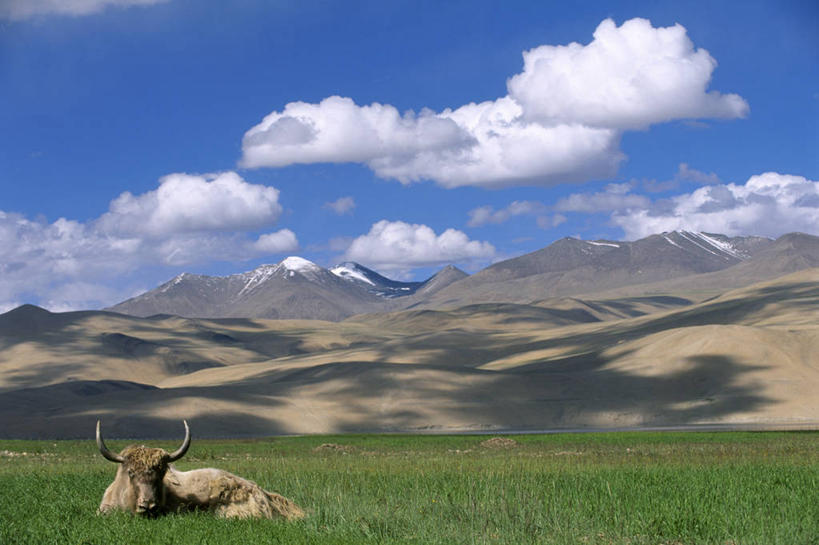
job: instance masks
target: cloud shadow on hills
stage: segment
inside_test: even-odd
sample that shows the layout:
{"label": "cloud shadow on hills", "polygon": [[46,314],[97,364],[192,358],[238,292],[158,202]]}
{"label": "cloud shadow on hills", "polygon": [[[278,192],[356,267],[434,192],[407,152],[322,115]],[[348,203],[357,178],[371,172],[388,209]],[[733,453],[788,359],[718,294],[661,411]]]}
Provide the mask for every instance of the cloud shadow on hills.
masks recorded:
{"label": "cloud shadow on hills", "polygon": [[[180,419],[188,418],[198,437],[232,437],[265,436],[315,431],[298,427],[309,411],[330,424],[321,431],[358,432],[507,429],[534,430],[631,425],[680,425],[724,419],[736,412],[753,411],[773,402],[751,385],[739,386],[737,378],[757,367],[742,365],[725,356],[705,355],[689,358],[690,368],[658,377],[640,376],[606,367],[607,359],[593,354],[544,366],[533,365],[505,373],[436,365],[401,365],[366,362],[329,363],[283,375],[262,377],[222,386],[151,389],[138,385],[109,384],[106,391],[94,391],[94,385],[85,385],[85,391],[70,396],[57,391],[69,384],[25,391],[30,403],[15,404],[15,393],[0,404],[0,435],[7,437],[56,438],[91,437],[96,419],[102,418],[111,437],[177,437]],[[300,408],[298,400],[312,392],[314,401],[328,402]]]}
{"label": "cloud shadow on hills", "polygon": [[[528,430],[593,427],[683,425],[707,421],[729,421],[734,413],[760,412],[778,402],[761,386],[746,379],[745,375],[768,368],[762,365],[747,365],[727,355],[703,353],[688,357],[673,371],[656,376],[637,374],[612,366],[606,351],[619,343],[680,327],[737,323],[764,309],[765,305],[786,301],[795,308],[815,308],[819,295],[816,283],[796,283],[754,290],[745,297],[723,300],[632,323],[601,324],[596,329],[562,330],[560,336],[544,339],[529,330],[494,337],[456,329],[405,337],[395,341],[367,346],[377,361],[332,362],[289,371],[277,369],[217,386],[150,389],[137,385],[129,388],[97,381],[78,392],[70,382],[48,387],[4,392],[0,397],[0,437],[92,438],[95,420],[102,417],[111,437],[179,437],[179,420],[189,418],[196,437],[250,437],[316,431],[302,426],[307,421],[327,423],[321,431],[349,432],[513,429]],[[492,371],[477,368],[484,363],[506,356],[558,348],[569,355],[530,362],[512,368]],[[399,363],[402,359],[412,353],[413,362]],[[616,358],[628,357],[620,351]]]}
{"label": "cloud shadow on hills", "polygon": [[[185,321],[186,329],[169,328],[150,318],[144,319],[104,312],[84,312],[53,314],[37,307],[30,306],[19,308],[3,316],[0,326],[0,352],[10,351],[25,344],[47,351],[46,356],[35,364],[24,366],[14,365],[2,372],[4,385],[0,387],[1,393],[37,385],[87,378],[93,372],[94,362],[106,359],[108,365],[121,365],[127,373],[144,368],[146,377],[153,373],[181,376],[202,369],[225,366],[224,362],[208,356],[210,348],[237,348],[248,352],[248,357],[234,363],[264,361],[272,358],[307,353],[302,347],[305,339],[300,335],[262,329],[254,320],[232,319],[224,321],[232,326],[250,329],[237,332],[223,326],[222,322],[172,318]],[[122,319],[124,323],[114,320],[106,324],[96,323],[90,327],[84,322],[90,318],[103,318],[108,315]],[[124,375],[109,377],[123,379]]]}

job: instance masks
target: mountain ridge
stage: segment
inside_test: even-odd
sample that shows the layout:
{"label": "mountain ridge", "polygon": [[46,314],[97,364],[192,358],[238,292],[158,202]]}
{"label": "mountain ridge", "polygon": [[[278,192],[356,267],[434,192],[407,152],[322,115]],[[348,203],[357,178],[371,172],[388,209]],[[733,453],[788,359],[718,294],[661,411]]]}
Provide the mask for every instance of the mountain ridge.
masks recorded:
{"label": "mountain ridge", "polygon": [[346,262],[328,270],[300,257],[289,256],[277,264],[264,264],[250,271],[221,277],[183,273],[149,291],[106,309],[113,312],[142,317],[165,314],[194,318],[232,318],[314,319],[338,321],[355,314],[375,311],[383,306],[385,301],[411,295],[428,284],[439,289],[449,282],[459,279],[448,267],[443,270],[444,276],[435,275],[422,282],[402,282],[389,279],[357,263]]}
{"label": "mountain ridge", "polygon": [[553,297],[577,295],[638,284],[644,284],[726,269],[748,260],[775,241],[762,237],[731,237],[710,233],[693,233],[686,231],[675,231],[652,235],[636,241],[616,241],[604,240],[586,241],[570,237],[565,237],[542,249],[491,265],[469,277],[446,287],[422,304],[426,308],[454,307],[481,302],[527,302]]}
{"label": "mountain ridge", "polygon": [[802,233],[790,233],[775,240],[756,236],[731,237],[719,234],[675,231],[652,235],[635,241],[589,240],[566,237],[536,251],[496,263],[470,276],[450,265],[423,282],[403,282],[390,279],[358,263],[344,262],[327,270],[303,258],[292,256],[277,264],[267,264],[247,272],[221,277],[184,273],[150,291],[105,309],[137,316],[163,314],[207,318],[216,317],[342,320],[355,315],[411,309],[451,308],[480,303],[529,303],[544,299],[631,288],[640,291],[633,286],[655,286],[653,293],[663,293],[662,284],[684,286],[680,280],[705,275],[717,279],[721,288],[733,286],[732,282],[756,282],[781,274],[819,265],[819,237]]}

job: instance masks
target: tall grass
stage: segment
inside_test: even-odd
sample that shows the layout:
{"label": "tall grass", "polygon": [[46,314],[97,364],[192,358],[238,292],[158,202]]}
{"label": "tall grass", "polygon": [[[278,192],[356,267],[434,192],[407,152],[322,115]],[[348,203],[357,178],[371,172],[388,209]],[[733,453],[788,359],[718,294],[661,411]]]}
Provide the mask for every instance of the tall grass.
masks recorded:
{"label": "tall grass", "polygon": [[[514,437],[516,446],[496,448],[482,446],[485,436],[352,436],[287,438],[251,441],[194,441],[188,455],[176,465],[182,470],[215,465],[256,481],[268,489],[283,493],[311,512],[303,522],[219,520],[204,514],[178,515],[148,521],[123,514],[103,518],[94,515],[103,491],[113,478],[115,466],[99,457],[94,442],[0,442],[0,544],[148,544],[310,543],[525,544],[557,543],[592,544],[615,543],[800,544],[819,543],[819,433],[619,433]],[[121,448],[125,442],[110,441],[112,448]]]}

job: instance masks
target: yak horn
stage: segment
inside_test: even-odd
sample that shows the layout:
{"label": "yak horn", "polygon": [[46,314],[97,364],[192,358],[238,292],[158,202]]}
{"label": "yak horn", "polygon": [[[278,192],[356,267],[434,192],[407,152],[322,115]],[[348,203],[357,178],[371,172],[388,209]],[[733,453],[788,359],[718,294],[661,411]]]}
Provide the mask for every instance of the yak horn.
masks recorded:
{"label": "yak horn", "polygon": [[170,463],[175,461],[183,457],[187,451],[190,445],[191,441],[191,436],[189,428],[185,419],[183,421],[185,428],[185,437],[182,445],[177,450],[170,454],[167,461]]}
{"label": "yak horn", "polygon": [[118,454],[112,453],[106,446],[103,440],[100,429],[100,422],[98,419],[96,429],[96,441],[99,449],[102,455],[107,459],[113,462],[120,463],[124,463],[124,458]]}

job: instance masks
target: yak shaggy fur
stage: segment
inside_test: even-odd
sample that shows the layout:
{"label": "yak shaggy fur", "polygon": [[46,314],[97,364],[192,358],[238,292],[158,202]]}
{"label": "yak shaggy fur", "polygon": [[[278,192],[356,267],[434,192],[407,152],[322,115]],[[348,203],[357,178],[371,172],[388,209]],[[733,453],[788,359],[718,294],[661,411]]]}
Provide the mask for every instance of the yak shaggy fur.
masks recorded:
{"label": "yak shaggy fur", "polygon": [[156,514],[202,510],[207,511],[219,517],[254,518],[283,518],[289,520],[300,519],[305,516],[304,511],[290,500],[276,493],[266,491],[254,482],[219,469],[207,468],[180,472],[167,462],[169,455],[162,449],[131,445],[123,449],[120,455],[125,460],[119,466],[115,479],[106,490],[99,508],[99,513],[104,514],[116,510],[123,510],[136,513],[140,486],[136,483],[149,484],[155,492]]}

